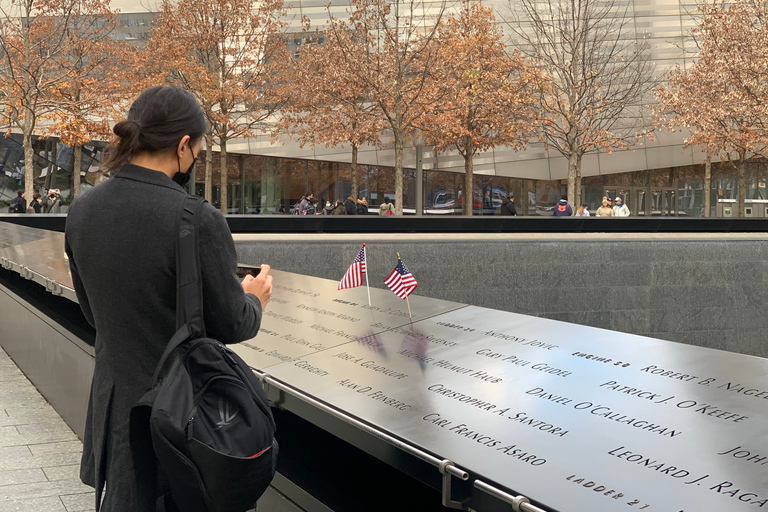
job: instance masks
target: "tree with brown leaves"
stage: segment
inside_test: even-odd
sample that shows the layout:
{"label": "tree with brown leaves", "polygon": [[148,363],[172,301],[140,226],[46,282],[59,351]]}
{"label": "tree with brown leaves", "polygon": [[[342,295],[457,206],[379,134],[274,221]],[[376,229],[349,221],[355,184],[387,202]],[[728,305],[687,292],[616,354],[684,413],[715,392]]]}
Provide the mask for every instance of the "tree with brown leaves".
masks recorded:
{"label": "tree with brown leaves", "polygon": [[439,107],[447,91],[440,88],[439,80],[433,72],[440,64],[436,35],[447,6],[446,2],[423,2],[416,0],[399,0],[392,2],[384,0],[353,0],[348,19],[340,21],[329,12],[331,23],[326,33],[339,49],[341,61],[346,69],[355,70],[354,89],[363,92],[371,107],[370,114],[387,124],[390,133],[380,133],[381,142],[392,141],[395,154],[395,214],[403,214],[403,150],[410,137],[414,137],[421,124],[423,116]]}
{"label": "tree with brown leaves", "polygon": [[[218,144],[220,151],[221,169],[227,169],[227,144],[231,139],[254,136],[279,106],[271,92],[270,82],[275,78],[271,62],[277,61],[280,54],[289,50],[281,32],[286,24],[282,19],[285,13],[282,0],[266,0],[256,3],[246,0],[191,0],[181,3],[164,0],[147,46],[151,61],[149,67],[167,83],[175,84],[192,92],[201,104],[211,127],[211,137],[207,137],[206,152],[209,156],[212,143]],[[221,172],[221,212],[228,213],[227,173]],[[210,158],[206,158],[206,200],[212,199]]]}
{"label": "tree with brown leaves", "polygon": [[755,156],[768,157],[768,83],[765,79],[768,66],[768,8],[765,3],[752,0],[739,0],[728,6],[704,5],[700,7],[702,18],[700,26],[694,30],[700,51],[696,62],[687,70],[677,68],[670,74],[668,85],[655,91],[660,104],[655,109],[658,121],[670,129],[689,129],[690,133],[683,146],[699,146],[710,156],[717,156],[732,163],[739,172],[739,216],[744,216],[746,185],[746,160]]}
{"label": "tree with brown leaves", "polygon": [[[357,172],[358,150],[361,145],[369,143],[380,145],[380,133],[386,128],[383,120],[373,114],[373,105],[368,101],[357,77],[356,70],[343,55],[344,48],[360,48],[346,39],[350,34],[341,30],[327,30],[326,33],[317,31],[310,35],[305,34],[296,59],[291,57],[283,63],[283,86],[278,88],[282,99],[281,117],[273,132],[276,138],[291,136],[299,142],[300,146],[322,144],[330,148],[349,143],[351,147],[351,194],[356,200],[358,196],[358,179]],[[340,44],[340,38],[345,40]]]}
{"label": "tree with brown leaves", "polygon": [[655,83],[654,68],[650,59],[650,48],[641,35],[634,32],[633,3],[627,0],[510,0],[510,12],[507,23],[515,44],[523,54],[532,59],[546,74],[542,82],[538,108],[543,121],[542,137],[546,145],[556,150],[568,160],[568,201],[572,204],[581,204],[581,165],[583,156],[588,153],[626,148],[650,130],[642,125],[642,112]]}
{"label": "tree with brown leaves", "polygon": [[463,156],[465,164],[463,215],[473,215],[473,158],[476,152],[483,151],[502,145],[509,146],[517,150],[525,148],[529,140],[537,131],[536,99],[534,85],[541,80],[540,73],[523,59],[516,50],[507,51],[492,9],[466,1],[461,14],[448,17],[445,25],[440,28],[437,40],[442,67],[437,71],[442,86],[449,90],[440,108],[426,115],[423,124],[426,142],[433,145],[435,151],[456,150]]}
{"label": "tree with brown leaves", "polygon": [[[127,78],[120,70],[129,70],[135,53],[128,43],[119,41],[114,37],[118,19],[108,8],[106,4],[96,3],[88,6],[90,12],[77,12],[73,15],[66,50],[61,53],[61,64],[71,71],[69,80],[51,91],[52,100],[60,107],[45,116],[50,123],[45,130],[46,134],[58,136],[61,142],[73,147],[74,158],[72,195],[77,198],[81,191],[81,178],[82,146],[95,139],[103,140],[112,135],[109,122],[124,105]],[[75,7],[81,10],[84,6],[80,4]]]}
{"label": "tree with brown leaves", "polygon": [[93,46],[83,45],[79,56],[75,59],[71,58],[74,40],[97,33],[100,17],[111,15],[106,3],[99,0],[16,0],[0,4],[0,92],[0,102],[4,107],[1,123],[9,130],[18,129],[22,134],[25,168],[25,190],[28,198],[33,195],[34,157],[32,138],[38,127],[40,120],[70,106],[71,102],[60,93],[69,87],[82,67],[82,63],[92,58]]}

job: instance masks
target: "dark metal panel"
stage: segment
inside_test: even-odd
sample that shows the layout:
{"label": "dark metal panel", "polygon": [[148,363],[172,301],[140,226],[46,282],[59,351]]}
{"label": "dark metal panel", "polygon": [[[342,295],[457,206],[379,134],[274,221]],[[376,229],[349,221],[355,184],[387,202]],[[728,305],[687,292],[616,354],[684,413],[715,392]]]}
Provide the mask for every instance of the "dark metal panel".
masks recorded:
{"label": "dark metal panel", "polygon": [[[768,233],[768,218],[688,218],[666,217],[632,217],[619,219],[609,218],[584,217],[556,218],[552,217],[446,216],[419,217],[415,216],[382,217],[375,214],[365,217],[347,216],[235,215],[226,215],[227,222],[232,233],[560,233],[593,233],[598,232],[621,233],[729,233]],[[6,223],[61,232],[65,230],[66,214],[0,214],[0,224]]]}
{"label": "dark metal panel", "polygon": [[0,342],[3,348],[79,437],[83,436],[92,375],[94,367],[94,354],[92,348],[30,304],[0,285],[0,323],[3,327]]}

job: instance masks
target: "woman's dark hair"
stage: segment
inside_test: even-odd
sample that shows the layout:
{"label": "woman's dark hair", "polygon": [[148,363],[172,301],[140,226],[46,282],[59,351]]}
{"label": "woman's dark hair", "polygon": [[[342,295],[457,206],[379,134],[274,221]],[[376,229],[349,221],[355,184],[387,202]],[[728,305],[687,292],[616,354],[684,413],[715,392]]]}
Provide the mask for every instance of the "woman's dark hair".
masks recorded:
{"label": "woman's dark hair", "polygon": [[188,91],[176,87],[156,86],[143,91],[130,107],[127,118],[114,126],[113,131],[119,138],[109,156],[106,165],[110,171],[115,170],[128,161],[132,155],[142,151],[153,152],[175,148],[185,135],[189,135],[192,141],[199,140],[207,130],[208,126],[205,117],[195,97]]}
{"label": "woman's dark hair", "polygon": [[40,193],[34,193],[33,195],[33,199],[40,199],[42,197]]}

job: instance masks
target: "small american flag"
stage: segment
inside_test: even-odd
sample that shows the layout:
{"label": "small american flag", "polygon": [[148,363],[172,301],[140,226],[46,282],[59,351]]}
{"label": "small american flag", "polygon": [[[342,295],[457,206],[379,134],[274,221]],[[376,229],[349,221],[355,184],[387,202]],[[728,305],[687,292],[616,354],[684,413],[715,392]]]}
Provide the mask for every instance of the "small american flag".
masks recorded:
{"label": "small american flag", "polygon": [[338,290],[356,287],[362,285],[363,275],[366,271],[365,250],[365,243],[344,276],[338,286]]}
{"label": "small american flag", "polygon": [[384,284],[392,290],[396,295],[405,300],[418,286],[418,284],[413,276],[402,260],[398,258],[398,262],[396,267],[384,281]]}

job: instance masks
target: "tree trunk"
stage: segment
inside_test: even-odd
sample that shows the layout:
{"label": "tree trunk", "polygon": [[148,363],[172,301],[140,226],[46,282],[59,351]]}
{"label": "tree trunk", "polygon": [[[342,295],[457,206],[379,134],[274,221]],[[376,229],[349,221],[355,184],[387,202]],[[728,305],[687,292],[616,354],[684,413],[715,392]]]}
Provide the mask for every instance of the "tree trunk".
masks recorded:
{"label": "tree trunk", "polygon": [[402,134],[395,132],[394,142],[395,156],[395,215],[403,215],[403,149],[404,143]]}
{"label": "tree trunk", "polygon": [[24,163],[24,184],[25,196],[28,202],[31,201],[34,190],[34,153],[32,145],[32,138],[33,124],[29,118],[30,112],[25,112],[23,139]]}
{"label": "tree trunk", "polygon": [[711,205],[711,162],[705,162],[704,189],[704,217],[710,217]]}
{"label": "tree trunk", "polygon": [[228,209],[227,186],[228,186],[227,179],[227,152],[226,148],[227,140],[223,136],[220,141],[220,162],[221,167],[220,178],[220,192],[221,212],[226,215]]}
{"label": "tree trunk", "polygon": [[471,137],[466,137],[465,144],[464,160],[465,176],[464,188],[465,192],[462,207],[462,215],[473,216],[474,196],[473,169],[473,161],[474,149]]}
{"label": "tree trunk", "polygon": [[582,193],[582,182],[581,163],[581,159],[579,158],[576,164],[576,175],[574,195],[574,202],[572,203],[572,207],[575,211],[581,206],[583,202]]}
{"label": "tree trunk", "polygon": [[[351,170],[351,195],[355,202],[358,198],[358,174],[357,170],[358,166],[358,146],[352,143]],[[342,198],[343,201],[346,198]]]}
{"label": "tree trunk", "polygon": [[738,191],[739,217],[745,217],[745,208],[746,186],[746,160],[742,157],[739,162],[738,169],[739,174]]}
{"label": "tree trunk", "polygon": [[[34,167],[32,141],[31,140],[35,125],[34,118],[35,112],[30,111],[33,103],[30,93],[32,83],[32,79],[26,69],[21,73],[24,73],[24,84],[23,101],[19,108],[24,109],[24,116],[22,133],[23,137],[23,148],[25,159],[25,186],[24,188],[27,201],[31,201],[34,190],[33,184],[34,176]],[[24,52],[24,56],[23,67],[29,66],[31,60],[30,57],[32,49],[30,40],[31,14],[31,3],[29,3],[23,21],[22,40]]]}
{"label": "tree trunk", "polygon": [[577,178],[581,160],[580,155],[574,151],[570,153],[568,161],[568,178],[567,183],[568,190],[567,195],[567,199],[572,208],[576,208],[576,191],[578,184]]}
{"label": "tree trunk", "polygon": [[81,174],[82,152],[82,145],[77,143],[74,147],[74,159],[72,183],[72,195],[74,199],[79,196],[81,192]]}
{"label": "tree trunk", "polygon": [[205,135],[205,153],[206,151],[205,160],[205,177],[204,194],[206,202],[212,203],[212,150],[211,152],[212,144],[212,135]]}

